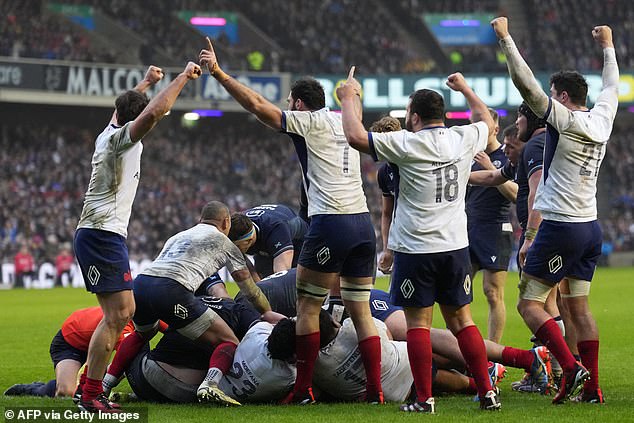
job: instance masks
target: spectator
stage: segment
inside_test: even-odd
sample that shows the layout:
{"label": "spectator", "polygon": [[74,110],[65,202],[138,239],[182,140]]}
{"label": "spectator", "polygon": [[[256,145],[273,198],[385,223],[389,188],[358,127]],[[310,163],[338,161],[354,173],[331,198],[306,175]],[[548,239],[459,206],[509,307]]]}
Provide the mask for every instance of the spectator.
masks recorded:
{"label": "spectator", "polygon": [[23,244],[20,248],[19,252],[15,255],[14,261],[15,275],[15,287],[22,287],[29,288],[31,284],[31,280],[34,276],[35,266],[33,257],[29,250],[27,245]]}

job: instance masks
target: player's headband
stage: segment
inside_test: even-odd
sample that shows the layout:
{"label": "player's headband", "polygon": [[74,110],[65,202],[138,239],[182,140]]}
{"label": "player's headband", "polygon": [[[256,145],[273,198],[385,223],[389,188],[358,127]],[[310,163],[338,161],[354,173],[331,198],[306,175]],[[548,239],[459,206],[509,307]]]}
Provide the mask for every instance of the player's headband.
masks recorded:
{"label": "player's headband", "polygon": [[245,240],[251,238],[255,233],[255,226],[253,226],[250,231],[249,231],[245,234],[235,240],[234,242]]}

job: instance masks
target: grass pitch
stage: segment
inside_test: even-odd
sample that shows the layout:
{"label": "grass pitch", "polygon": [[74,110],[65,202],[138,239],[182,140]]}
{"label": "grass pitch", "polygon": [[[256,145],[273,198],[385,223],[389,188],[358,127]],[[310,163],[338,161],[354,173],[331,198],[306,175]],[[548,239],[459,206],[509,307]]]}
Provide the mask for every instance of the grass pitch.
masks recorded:
{"label": "grass pitch", "polygon": [[[429,419],[463,423],[468,421],[525,422],[535,421],[576,422],[609,422],[634,421],[634,337],[632,333],[632,315],[634,292],[634,268],[608,269],[602,268],[597,271],[590,296],[592,309],[601,333],[600,368],[601,385],[606,399],[606,405],[578,404],[550,405],[551,398],[533,394],[522,394],[511,391],[510,383],[521,378],[521,370],[511,369],[501,383],[503,408],[500,412],[492,413],[481,412],[469,396],[451,395],[436,397],[438,413],[434,416],[412,415],[398,412],[396,404],[373,406],[362,404],[322,404],[306,407],[267,405],[248,405],[238,408],[221,408],[199,405],[163,405],[132,402],[129,407],[148,407],[150,423],[195,422],[221,422],[238,421],[264,423],[271,422],[336,422],[357,423],[407,421],[414,419]],[[47,381],[55,376],[48,352],[51,339],[59,329],[64,319],[74,310],[97,304],[94,296],[80,289],[55,288],[50,290],[14,290],[0,291],[0,393],[15,383],[28,383],[36,380]],[[528,349],[530,333],[515,310],[517,274],[509,274],[506,291],[507,322],[502,343]],[[0,407],[63,407],[72,405],[70,399],[56,399],[29,397],[5,397],[0,395]],[[478,276],[474,284],[474,302],[471,310],[480,329],[486,331],[487,305],[481,289],[481,280]],[[386,277],[377,281],[378,287],[386,289],[388,282]],[[435,326],[443,327],[441,315],[436,311]],[[130,391],[125,381],[118,388],[123,391]]]}

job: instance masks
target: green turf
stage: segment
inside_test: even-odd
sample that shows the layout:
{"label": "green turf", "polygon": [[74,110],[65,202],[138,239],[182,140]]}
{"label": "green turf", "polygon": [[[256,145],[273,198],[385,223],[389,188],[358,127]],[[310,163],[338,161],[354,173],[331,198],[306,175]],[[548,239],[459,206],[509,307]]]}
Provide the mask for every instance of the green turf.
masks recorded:
{"label": "green turf", "polygon": [[[634,364],[632,358],[634,347],[631,313],[634,294],[634,268],[618,269],[598,269],[592,289],[591,306],[601,332],[601,383],[607,403],[602,406],[583,404],[550,405],[550,397],[515,393],[510,390],[510,382],[521,378],[521,370],[509,369],[509,375],[501,382],[503,409],[494,415],[479,411],[469,397],[457,395],[437,397],[437,416],[413,416],[398,412],[395,405],[373,406],[362,404],[324,404],[307,407],[266,406],[244,406],[236,410],[195,405],[162,405],[135,403],[134,407],[149,407],[149,423],[186,422],[227,422],[231,419],[248,422],[296,422],[301,419],[307,422],[385,422],[432,418],[436,421],[488,421],[494,418],[496,422],[552,421],[559,422],[591,422],[634,421]],[[57,288],[49,290],[14,290],[0,291],[0,393],[14,383],[50,380],[54,374],[48,351],[51,338],[59,329],[63,320],[75,309],[95,305],[95,297],[82,290]],[[524,348],[529,347],[529,333],[515,309],[517,275],[510,274],[506,289],[507,321],[503,343]],[[48,399],[28,397],[5,397],[0,395],[0,406],[25,406],[58,407],[71,405],[69,399]],[[474,284],[476,295],[472,307],[474,318],[481,329],[486,327],[486,302],[481,292],[481,283],[478,277]],[[386,288],[388,281],[384,278],[376,282],[379,287]],[[442,327],[441,317],[436,313],[435,326]],[[129,387],[123,382],[120,390],[129,392]]]}

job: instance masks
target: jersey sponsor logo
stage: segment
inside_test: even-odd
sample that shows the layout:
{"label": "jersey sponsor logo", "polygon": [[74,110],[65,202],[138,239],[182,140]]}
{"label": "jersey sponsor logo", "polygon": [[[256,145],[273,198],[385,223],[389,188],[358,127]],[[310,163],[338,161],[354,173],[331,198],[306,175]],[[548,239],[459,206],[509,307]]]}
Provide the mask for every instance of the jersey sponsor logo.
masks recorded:
{"label": "jersey sponsor logo", "polygon": [[174,307],[174,315],[179,318],[185,320],[188,316],[188,312],[187,308],[180,304],[176,304]]}
{"label": "jersey sponsor logo", "polygon": [[563,266],[563,260],[561,256],[557,255],[552,258],[548,261],[549,269],[550,273],[553,274],[559,271]]}
{"label": "jersey sponsor logo", "polygon": [[277,242],[274,246],[276,249],[281,247],[282,245],[282,243],[281,242]]}
{"label": "jersey sponsor logo", "polygon": [[89,268],[87,276],[90,283],[93,286],[98,284],[100,277],[100,273],[96,266],[92,265]]}
{"label": "jersey sponsor logo", "polygon": [[466,275],[463,285],[464,291],[466,295],[469,295],[470,293],[472,284],[471,279],[469,275]]}
{"label": "jersey sponsor logo", "polygon": [[490,258],[492,263],[496,263],[495,262],[497,258],[497,256],[491,256]]}
{"label": "jersey sponsor logo", "polygon": [[375,310],[384,311],[388,310],[388,305],[384,300],[380,300],[376,299],[374,300],[373,300],[372,304]]}
{"label": "jersey sponsor logo", "polygon": [[527,164],[530,166],[531,165],[534,163],[534,159],[531,158],[528,162]]}
{"label": "jersey sponsor logo", "polygon": [[400,290],[404,298],[409,299],[411,298],[415,290],[415,288],[412,282],[409,278],[405,278],[407,279],[404,279],[402,283],[401,282]]}
{"label": "jersey sponsor logo", "polygon": [[330,251],[328,247],[324,246],[318,251],[317,256],[317,260],[320,265],[323,265],[329,261],[330,257]]}

